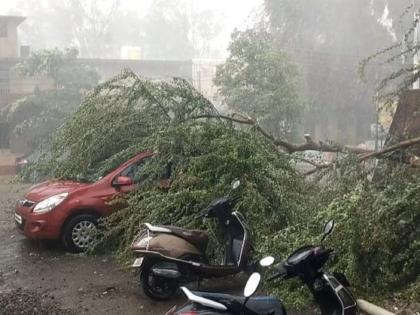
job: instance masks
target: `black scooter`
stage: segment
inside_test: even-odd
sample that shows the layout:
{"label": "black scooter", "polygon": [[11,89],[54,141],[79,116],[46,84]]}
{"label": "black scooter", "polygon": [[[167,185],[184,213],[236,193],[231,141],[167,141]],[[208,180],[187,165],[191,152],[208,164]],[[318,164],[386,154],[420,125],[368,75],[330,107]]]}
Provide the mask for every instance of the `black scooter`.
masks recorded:
{"label": "black scooter", "polygon": [[[359,312],[356,301],[352,294],[348,288],[350,285],[345,276],[340,273],[324,273],[321,269],[328,260],[333,250],[326,248],[322,245],[323,240],[331,233],[334,227],[334,221],[329,221],[324,228],[324,234],[320,246],[313,245],[301,247],[291,254],[286,261],[279,264],[279,269],[275,276],[271,277],[269,281],[280,278],[287,279],[298,277],[308,286],[321,310],[321,315],[358,315]],[[263,314],[282,315],[287,313],[283,305],[278,299],[270,297],[251,297],[255,292],[262,277],[257,273],[253,273],[249,279],[244,291],[244,297],[240,297],[223,294],[200,292],[190,292],[187,288],[182,288],[182,290],[190,302],[177,310],[173,309],[166,314],[168,315],[197,314],[237,314],[252,315]]]}
{"label": "black scooter", "polygon": [[[248,280],[244,290],[244,298],[223,294],[199,292],[192,292],[184,286],[180,288],[189,301],[185,306],[178,310],[177,311],[175,306],[165,314],[168,315],[195,315],[204,314],[208,315],[215,314],[276,314],[271,312],[272,306],[275,305],[281,308],[281,304],[276,299],[273,303],[269,303],[269,308],[266,308],[264,301],[268,299],[269,300],[275,298],[266,297],[250,298],[256,291],[259,285],[261,278],[261,274],[258,272],[253,272]],[[255,270],[257,270],[261,267],[267,267],[273,264],[275,259],[271,256],[267,256],[259,261],[259,263],[255,265]],[[258,310],[258,313],[250,312],[251,310]]]}

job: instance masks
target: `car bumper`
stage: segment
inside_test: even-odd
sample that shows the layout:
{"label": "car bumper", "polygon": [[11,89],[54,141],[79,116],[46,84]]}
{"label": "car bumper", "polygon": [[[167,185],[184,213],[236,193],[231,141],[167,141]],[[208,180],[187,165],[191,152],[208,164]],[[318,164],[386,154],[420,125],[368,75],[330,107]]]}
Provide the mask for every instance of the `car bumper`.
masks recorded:
{"label": "car bumper", "polygon": [[23,233],[26,236],[31,239],[58,239],[60,236],[60,228],[55,224],[54,219],[51,213],[39,214],[35,214],[32,212],[32,208],[24,207],[17,205],[15,209],[15,216],[14,214],[15,223],[19,231]]}

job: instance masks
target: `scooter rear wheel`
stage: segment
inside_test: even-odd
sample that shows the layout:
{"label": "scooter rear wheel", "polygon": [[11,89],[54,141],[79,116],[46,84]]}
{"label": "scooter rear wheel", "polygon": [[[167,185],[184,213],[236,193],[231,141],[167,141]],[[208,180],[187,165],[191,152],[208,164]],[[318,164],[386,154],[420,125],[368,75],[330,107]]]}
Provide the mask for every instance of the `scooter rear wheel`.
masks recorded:
{"label": "scooter rear wheel", "polygon": [[144,261],[142,270],[140,274],[140,283],[145,294],[145,295],[154,300],[161,301],[167,300],[171,298],[177,292],[179,285],[178,281],[175,279],[170,279],[161,277],[157,277],[154,275],[152,270],[155,265],[159,263],[159,261]]}

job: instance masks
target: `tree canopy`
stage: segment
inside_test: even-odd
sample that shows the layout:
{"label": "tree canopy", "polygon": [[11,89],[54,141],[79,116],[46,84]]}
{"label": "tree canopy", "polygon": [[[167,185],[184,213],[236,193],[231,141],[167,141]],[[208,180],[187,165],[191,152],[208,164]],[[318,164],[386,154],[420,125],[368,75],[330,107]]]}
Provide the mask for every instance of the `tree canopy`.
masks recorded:
{"label": "tree canopy", "polygon": [[385,70],[382,74],[372,80],[377,84],[376,87],[379,99],[384,106],[388,107],[396,102],[402,93],[412,88],[413,84],[420,79],[420,68],[419,59],[420,47],[418,42],[416,29],[419,27],[420,19],[420,7],[414,2],[406,1],[396,7],[395,4],[388,3],[394,11],[395,20],[394,24],[399,26],[392,29],[395,39],[391,44],[385,45],[380,49],[363,59],[360,64],[360,74],[363,79],[372,79],[372,68],[379,64],[383,66]]}
{"label": "tree canopy", "polygon": [[144,20],[141,35],[144,46],[144,54],[146,58],[157,59],[183,60],[212,55],[214,52],[211,48],[209,42],[220,32],[222,23],[212,11],[208,10],[194,12],[181,0],[175,0],[170,2],[159,0],[154,0],[150,6],[150,9]]}
{"label": "tree canopy", "polygon": [[[359,61],[392,42],[393,38],[386,27],[379,22],[384,12],[384,1],[369,1],[359,0],[348,2],[337,0],[317,0],[313,1],[293,0],[265,0],[265,8],[271,33],[277,38],[283,50],[291,55],[300,66],[302,77],[302,92],[306,100],[307,108],[304,118],[305,132],[313,134],[317,133],[318,137],[331,139],[339,142],[354,143],[370,137],[369,125],[375,121],[375,106],[372,97],[375,93],[375,88],[371,81],[367,84],[361,82],[358,71]],[[381,76],[385,69],[381,66],[373,65],[369,78],[373,78],[377,75]]]}
{"label": "tree canopy", "polygon": [[19,27],[23,41],[30,45],[34,50],[56,47],[63,49],[69,46],[77,47],[82,58],[120,58],[122,46],[133,46],[141,48],[141,57],[149,59],[162,59],[181,60],[218,55],[217,47],[210,45],[210,40],[217,36],[222,28],[223,23],[214,11],[195,9],[189,1],[179,0],[168,1],[152,0],[146,13],[128,9],[124,5],[124,1],[114,0],[92,0],[87,2],[79,0],[27,0],[18,2],[14,14],[20,14],[28,17],[26,21]]}
{"label": "tree canopy", "polygon": [[15,135],[23,138],[29,147],[29,151],[36,149],[44,139],[50,137],[59,125],[63,122],[67,115],[79,105],[84,94],[95,86],[99,80],[99,76],[95,70],[78,62],[77,58],[78,52],[76,49],[72,49],[60,50],[57,49],[53,50],[44,50],[32,53],[29,58],[16,65],[16,69],[18,74],[23,77],[31,77],[36,76],[41,77],[45,80],[51,80],[51,88],[42,91],[36,88],[33,93],[17,100],[7,106],[0,111],[0,119],[8,123]]}
{"label": "tree canopy", "polygon": [[237,31],[233,33],[229,49],[230,55],[224,64],[218,66],[215,81],[219,88],[219,92],[230,109],[238,111],[260,119],[265,126],[276,136],[290,136],[299,120],[303,109],[303,103],[299,91],[299,74],[297,66],[286,53],[282,52],[271,34],[263,29],[251,29],[241,32]]}

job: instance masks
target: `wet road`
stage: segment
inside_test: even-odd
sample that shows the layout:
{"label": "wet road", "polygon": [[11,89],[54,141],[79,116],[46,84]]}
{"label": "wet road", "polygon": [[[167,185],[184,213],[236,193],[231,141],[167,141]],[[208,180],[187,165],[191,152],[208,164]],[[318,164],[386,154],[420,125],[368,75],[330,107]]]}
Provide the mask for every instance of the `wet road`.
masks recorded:
{"label": "wet road", "polygon": [[179,297],[173,301],[162,303],[153,302],[146,298],[138,287],[135,276],[132,271],[122,269],[109,257],[104,256],[98,257],[67,254],[57,245],[29,241],[15,229],[13,218],[13,205],[24,193],[28,185],[9,183],[10,177],[0,177],[0,292],[18,288],[34,291],[44,297],[60,304],[64,308],[73,310],[78,314],[163,314],[175,304],[183,304],[183,298]]}
{"label": "wet road", "polygon": [[[110,256],[91,256],[70,254],[65,252],[58,244],[46,244],[42,242],[29,241],[15,228],[14,219],[14,203],[23,196],[29,185],[10,182],[11,177],[0,177],[0,293],[18,289],[24,289],[33,292],[43,300],[57,304],[60,308],[70,310],[77,314],[122,314],[126,315],[137,314],[165,314],[174,304],[181,305],[186,301],[181,295],[168,302],[154,302],[144,296],[138,285],[136,275],[130,270],[121,268]],[[227,279],[211,281],[204,284],[202,288],[215,290],[220,292],[241,294],[246,278],[242,275]]]}

